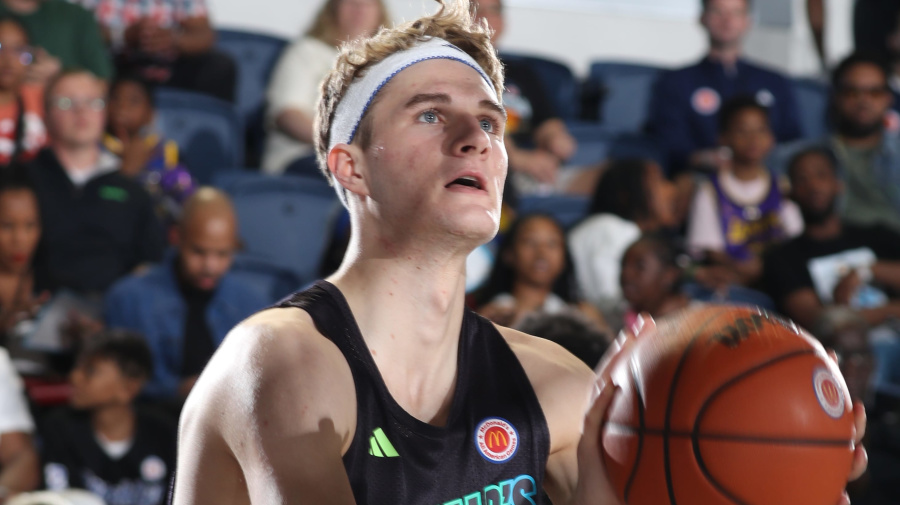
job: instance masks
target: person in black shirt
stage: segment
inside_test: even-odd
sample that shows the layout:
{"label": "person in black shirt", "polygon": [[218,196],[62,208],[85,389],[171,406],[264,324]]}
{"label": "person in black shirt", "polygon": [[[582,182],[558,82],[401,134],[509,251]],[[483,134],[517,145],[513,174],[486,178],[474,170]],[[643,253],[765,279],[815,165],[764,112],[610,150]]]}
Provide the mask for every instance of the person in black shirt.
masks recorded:
{"label": "person in black shirt", "polygon": [[838,176],[834,159],[829,151],[817,147],[799,152],[791,161],[788,171],[792,187],[791,196],[800,208],[806,226],[803,234],[772,249],[764,258],[764,281],[768,292],[786,315],[801,325],[810,328],[826,304],[848,305],[859,309],[869,324],[876,326],[891,318],[900,317],[900,301],[893,296],[900,292],[900,234],[882,226],[858,226],[842,222],[838,210],[843,185]]}
{"label": "person in black shirt", "polygon": [[72,395],[69,403],[73,408],[54,413],[45,422],[41,431],[43,442],[42,461],[46,488],[53,490],[76,488],[86,489],[102,497],[108,505],[159,505],[164,503],[169,481],[175,466],[176,430],[174,423],[163,416],[135,408],[133,401],[152,372],[152,358],[148,347],[140,336],[123,330],[113,330],[96,335],[84,348],[71,375]]}
{"label": "person in black shirt", "polygon": [[46,104],[50,147],[40,152],[30,167],[30,174],[35,184],[43,227],[42,239],[35,261],[35,282],[42,289],[56,290],[64,288],[86,295],[101,294],[116,280],[146,263],[160,260],[164,247],[164,235],[149,196],[140,184],[118,173],[119,163],[116,157],[100,147],[105,121],[105,84],[91,74],[80,71],[60,74],[46,89]]}

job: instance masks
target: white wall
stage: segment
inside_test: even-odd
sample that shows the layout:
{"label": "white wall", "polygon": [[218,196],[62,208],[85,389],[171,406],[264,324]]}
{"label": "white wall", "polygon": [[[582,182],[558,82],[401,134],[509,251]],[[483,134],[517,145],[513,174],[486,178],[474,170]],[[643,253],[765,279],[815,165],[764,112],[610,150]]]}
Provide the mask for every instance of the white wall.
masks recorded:
{"label": "white wall", "polygon": [[[501,48],[547,55],[566,62],[579,74],[585,73],[591,60],[603,58],[640,61],[668,67],[680,66],[699,59],[705,50],[706,42],[695,16],[683,8],[669,12],[650,12],[646,10],[623,8],[624,3],[606,5],[588,0],[506,0],[507,32],[501,42]],[[782,3],[788,0],[756,0],[757,22],[747,42],[747,52],[751,57],[794,75],[812,75],[819,71],[805,16],[805,0],[792,0],[789,8]],[[261,31],[292,38],[304,30],[319,7],[319,0],[208,0],[217,26]],[[829,10],[828,45],[832,61],[849,51],[849,13],[853,0],[826,0]],[[435,9],[437,4],[430,0],[387,0],[394,20],[410,20]]]}

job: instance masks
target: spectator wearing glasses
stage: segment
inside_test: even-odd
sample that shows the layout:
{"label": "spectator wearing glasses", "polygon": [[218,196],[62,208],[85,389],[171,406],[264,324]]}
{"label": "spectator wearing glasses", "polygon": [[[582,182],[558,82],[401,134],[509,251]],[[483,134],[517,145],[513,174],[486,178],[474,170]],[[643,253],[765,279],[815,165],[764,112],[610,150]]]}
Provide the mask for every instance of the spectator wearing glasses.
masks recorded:
{"label": "spectator wearing glasses", "polygon": [[139,183],[119,173],[119,159],[101,147],[106,115],[105,84],[90,73],[81,71],[62,73],[50,83],[46,91],[47,124],[49,135],[49,147],[41,151],[31,165],[31,174],[34,179],[44,225],[41,245],[35,261],[35,281],[39,286],[52,290],[65,288],[84,294],[101,294],[108,286],[140,265],[160,260],[164,245],[163,233],[149,196]]}
{"label": "spectator wearing glasses", "polygon": [[29,81],[45,84],[61,70],[76,69],[86,69],[102,79],[108,79],[112,74],[112,62],[98,26],[90,12],[79,6],[64,0],[0,0],[0,15],[14,17],[22,23],[36,48],[34,54],[34,63],[29,67],[27,77]]}
{"label": "spectator wearing glasses", "polygon": [[12,128],[6,127],[0,128],[0,165],[6,165],[14,161],[26,161],[34,157],[46,141],[46,132],[43,120],[44,112],[42,91],[42,85],[26,82],[27,69],[33,58],[28,36],[22,24],[13,18],[0,16],[0,123],[12,124]]}
{"label": "spectator wearing glasses", "polygon": [[889,72],[880,59],[865,54],[854,54],[842,61],[833,73],[832,84],[833,90],[832,105],[835,133],[830,140],[830,146],[838,162],[839,173],[845,184],[845,191],[842,214],[846,221],[855,224],[869,225],[882,224],[900,231],[900,138],[886,133],[884,117],[892,106],[893,98],[888,85]]}

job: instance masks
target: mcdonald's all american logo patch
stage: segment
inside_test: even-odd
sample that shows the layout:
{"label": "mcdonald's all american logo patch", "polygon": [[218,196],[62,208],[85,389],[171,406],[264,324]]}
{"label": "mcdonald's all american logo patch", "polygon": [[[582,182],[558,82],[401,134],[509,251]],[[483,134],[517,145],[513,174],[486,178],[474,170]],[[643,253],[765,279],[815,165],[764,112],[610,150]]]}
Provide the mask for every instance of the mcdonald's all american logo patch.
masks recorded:
{"label": "mcdonald's all american logo patch", "polygon": [[485,419],[477,426],[475,434],[475,442],[477,450],[486,460],[496,463],[504,463],[514,456],[518,448],[518,434],[515,428],[507,421],[501,418],[494,417]]}
{"label": "mcdonald's all american logo patch", "polygon": [[845,400],[840,387],[831,372],[825,368],[820,367],[815,369],[813,376],[813,383],[817,400],[825,412],[831,417],[837,419],[843,416],[845,405]]}
{"label": "mcdonald's all american logo patch", "polygon": [[721,104],[721,98],[717,91],[708,87],[701,87],[694,92],[691,100],[692,106],[696,112],[702,115],[712,115],[718,112]]}

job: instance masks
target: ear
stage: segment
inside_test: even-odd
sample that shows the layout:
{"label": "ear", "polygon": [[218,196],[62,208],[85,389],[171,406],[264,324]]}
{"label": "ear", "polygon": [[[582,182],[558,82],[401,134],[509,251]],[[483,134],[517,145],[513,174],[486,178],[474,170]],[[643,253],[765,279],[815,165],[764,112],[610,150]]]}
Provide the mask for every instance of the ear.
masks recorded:
{"label": "ear", "polygon": [[327,162],[329,171],[339,184],[348,191],[360,196],[369,196],[366,166],[362,150],[356,146],[347,144],[338,144],[328,153]]}

